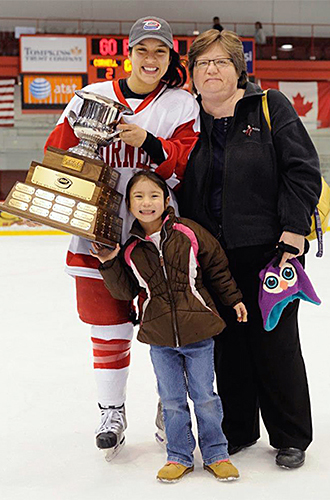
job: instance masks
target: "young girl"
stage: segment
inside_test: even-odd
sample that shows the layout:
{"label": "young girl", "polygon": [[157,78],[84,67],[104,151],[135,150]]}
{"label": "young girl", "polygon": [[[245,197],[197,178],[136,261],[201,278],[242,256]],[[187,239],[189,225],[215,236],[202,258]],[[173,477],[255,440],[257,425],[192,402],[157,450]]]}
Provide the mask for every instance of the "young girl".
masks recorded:
{"label": "young girl", "polygon": [[131,231],[132,236],[120,251],[119,244],[114,251],[93,243],[93,253],[102,263],[99,268],[106,286],[114,297],[123,300],[133,300],[143,288],[147,296],[142,308],[138,338],[141,342],[150,344],[150,353],[157,380],[159,394],[162,402],[167,440],[167,463],[158,473],[157,478],[162,481],[176,481],[193,470],[193,451],[196,443],[191,430],[191,421],[187,400],[187,392],[193,401],[198,426],[199,444],[203,456],[204,468],[222,480],[239,478],[238,470],[230,463],[227,447],[227,441],[221,429],[222,407],[219,396],[213,392],[213,337],[224,329],[225,324],[218,314],[205,285],[211,287],[225,305],[234,307],[238,321],[247,321],[247,312],[241,300],[242,296],[230,274],[227,259],[219,243],[208,231],[192,221],[175,217],[173,208],[169,206],[169,191],[163,179],[152,171],[140,171],[131,178],[126,188],[126,204],[135,218]]}
{"label": "young girl", "polygon": [[[186,80],[185,68],[181,65],[179,54],[174,51],[171,28],[165,20],[153,17],[138,19],[131,29],[129,36],[129,56],[132,66],[132,71],[128,78],[117,81],[106,81],[88,85],[85,90],[113,99],[127,105],[134,111],[133,115],[124,117],[125,123],[118,125],[120,139],[102,150],[104,161],[121,173],[117,190],[124,193],[128,181],[135,172],[144,168],[155,169],[173,187],[182,179],[189,154],[197,140],[199,125],[199,107],[192,95],[181,89]],[[130,346],[133,334],[133,326],[130,320],[131,301],[116,301],[105,288],[97,268],[99,263],[89,252],[90,241],[73,236],[67,256],[67,272],[76,278],[78,314],[83,322],[90,324],[94,358],[94,371],[97,385],[98,401],[101,412],[101,420],[96,430],[96,445],[105,450],[108,461],[124,445],[124,432],[127,425],[124,406],[130,357]],[[46,145],[66,149],[77,144],[78,140],[68,122],[68,116],[71,110],[78,114],[83,100],[75,96],[67,106]],[[123,202],[119,214],[123,221],[122,241],[126,241],[133,219]]]}

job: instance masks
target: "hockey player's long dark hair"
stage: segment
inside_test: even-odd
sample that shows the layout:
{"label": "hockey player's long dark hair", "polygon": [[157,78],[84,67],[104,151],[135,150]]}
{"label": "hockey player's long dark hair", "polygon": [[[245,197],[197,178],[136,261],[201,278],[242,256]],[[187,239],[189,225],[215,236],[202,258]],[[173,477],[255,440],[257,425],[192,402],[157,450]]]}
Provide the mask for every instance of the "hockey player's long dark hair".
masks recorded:
{"label": "hockey player's long dark hair", "polygon": [[180,56],[174,49],[170,49],[170,63],[167,71],[161,80],[166,83],[169,88],[178,87],[182,87],[186,83],[187,79],[187,73],[185,68],[182,64],[180,60]]}

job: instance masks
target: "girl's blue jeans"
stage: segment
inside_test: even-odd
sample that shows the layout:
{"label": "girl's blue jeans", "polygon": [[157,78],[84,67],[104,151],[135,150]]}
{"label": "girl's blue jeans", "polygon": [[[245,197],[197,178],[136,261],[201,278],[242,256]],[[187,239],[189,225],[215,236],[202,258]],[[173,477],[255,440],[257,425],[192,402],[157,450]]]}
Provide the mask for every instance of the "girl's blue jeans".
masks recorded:
{"label": "girl's blue jeans", "polygon": [[162,402],[167,440],[167,460],[177,462],[189,467],[193,465],[193,454],[196,442],[192,433],[191,418],[187,398],[187,394],[194,403],[194,409],[197,421],[199,446],[203,457],[203,462],[207,465],[220,460],[228,459],[228,443],[221,426],[223,411],[220,397],[213,391],[214,375],[214,366],[213,362],[214,342],[212,338],[203,341],[176,348],[171,347],[150,345],[150,354],[157,380],[159,395]]}

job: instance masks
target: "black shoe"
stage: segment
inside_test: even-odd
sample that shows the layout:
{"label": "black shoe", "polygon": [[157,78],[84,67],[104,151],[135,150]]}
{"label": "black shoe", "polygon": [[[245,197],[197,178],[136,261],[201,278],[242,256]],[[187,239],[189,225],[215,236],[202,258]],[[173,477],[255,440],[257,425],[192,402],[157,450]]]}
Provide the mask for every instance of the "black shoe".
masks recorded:
{"label": "black shoe", "polygon": [[232,445],[228,443],[228,453],[229,455],[233,455],[239,452],[244,449],[249,447],[257,443],[257,441],[255,441],[242,445]]}
{"label": "black shoe", "polygon": [[288,448],[283,448],[279,450],[276,456],[276,464],[281,467],[290,469],[295,468],[301,467],[304,463],[305,459],[305,452],[297,448],[290,447]]}

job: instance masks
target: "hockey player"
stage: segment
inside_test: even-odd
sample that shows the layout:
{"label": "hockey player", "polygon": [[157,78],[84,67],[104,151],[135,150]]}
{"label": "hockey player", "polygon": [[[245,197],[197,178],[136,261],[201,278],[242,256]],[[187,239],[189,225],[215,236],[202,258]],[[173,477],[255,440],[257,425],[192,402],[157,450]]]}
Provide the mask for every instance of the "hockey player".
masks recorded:
{"label": "hockey player", "polygon": [[[127,105],[134,111],[134,115],[125,117],[125,123],[118,125],[120,140],[101,150],[105,162],[120,172],[120,180],[116,190],[124,193],[127,182],[132,175],[140,169],[153,169],[163,177],[172,189],[183,177],[188,157],[197,140],[199,128],[199,108],[192,95],[181,89],[186,80],[185,68],[181,65],[179,56],[173,49],[173,38],[171,28],[165,20],[153,17],[138,19],[131,29],[129,36],[129,56],[133,69],[127,80],[109,81],[88,85],[84,90],[108,97]],[[81,320],[91,325],[94,365],[101,421],[96,431],[96,446],[105,450],[108,461],[121,450],[125,440],[124,433],[127,426],[125,411],[126,388],[130,358],[130,349],[133,332],[133,326],[131,321],[132,303],[113,299],[105,287],[98,269],[99,261],[90,255],[90,243],[86,240],[73,236],[67,255],[67,272],[75,277],[78,313]],[[72,109],[77,115],[83,100],[75,96],[67,106],[45,145],[66,149],[77,144],[78,140],[68,122],[68,114]],[[124,244],[133,219],[123,202],[119,214],[123,219],[123,230],[122,241]]]}

